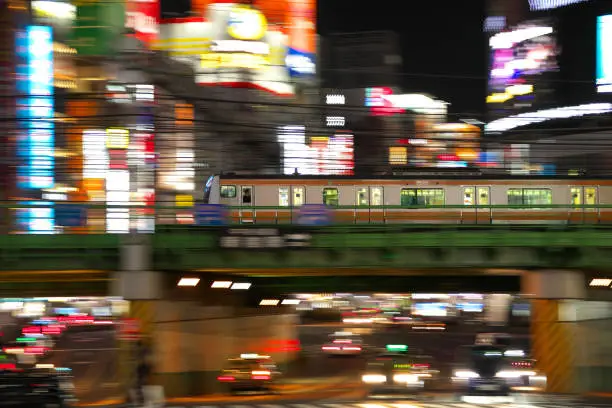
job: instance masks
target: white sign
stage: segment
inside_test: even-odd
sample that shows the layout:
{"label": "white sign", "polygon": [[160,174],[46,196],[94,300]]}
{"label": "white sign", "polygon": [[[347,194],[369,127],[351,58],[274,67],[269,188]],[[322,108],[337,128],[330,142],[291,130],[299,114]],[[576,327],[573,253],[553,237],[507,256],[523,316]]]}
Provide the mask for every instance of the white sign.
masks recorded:
{"label": "white sign", "polygon": [[212,42],[210,49],[214,52],[223,52],[238,53],[242,52],[255,54],[262,55],[266,55],[270,54],[270,47],[267,43],[261,42],[256,42],[236,40],[222,40]]}

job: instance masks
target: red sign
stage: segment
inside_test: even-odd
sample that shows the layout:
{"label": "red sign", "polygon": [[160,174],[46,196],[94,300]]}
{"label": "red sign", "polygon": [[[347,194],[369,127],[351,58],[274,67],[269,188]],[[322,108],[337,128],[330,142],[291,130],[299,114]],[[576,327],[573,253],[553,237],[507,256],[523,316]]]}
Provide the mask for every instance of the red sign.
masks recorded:
{"label": "red sign", "polygon": [[159,32],[160,4],[158,0],[128,0],[126,6],[126,28],[132,28],[135,32],[134,36],[148,46],[158,38]]}
{"label": "red sign", "polygon": [[138,340],[140,337],[140,324],[138,319],[122,319],[120,326],[120,340]]}

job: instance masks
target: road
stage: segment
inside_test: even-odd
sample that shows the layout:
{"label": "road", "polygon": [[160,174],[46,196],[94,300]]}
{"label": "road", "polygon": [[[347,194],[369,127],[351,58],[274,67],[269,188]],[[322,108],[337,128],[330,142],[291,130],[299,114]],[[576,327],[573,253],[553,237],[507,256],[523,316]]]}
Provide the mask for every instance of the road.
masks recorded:
{"label": "road", "polygon": [[117,353],[114,328],[110,326],[79,326],[70,328],[59,337],[52,352],[39,362],[44,363],[51,363],[58,367],[68,367],[72,370],[77,397],[83,402],[104,400],[110,396],[118,395],[120,389],[117,380],[118,369],[117,362]]}
{"label": "road", "polygon": [[[366,345],[382,348],[389,344],[407,344],[411,349],[419,350],[432,357],[443,378],[449,378],[452,373],[452,364],[455,358],[456,351],[460,346],[473,344],[476,333],[486,329],[476,326],[450,326],[448,331],[415,331],[406,326],[398,329],[376,329],[370,326],[359,326],[320,324],[322,325],[304,325],[299,327],[299,336],[302,346],[306,352],[306,357],[302,363],[293,367],[288,374],[291,377],[328,377],[345,376],[347,382],[352,381],[359,381],[361,374],[365,367],[367,357],[330,357],[321,353],[320,348],[327,339],[328,335],[336,331],[350,331],[361,334]],[[515,328],[514,332],[527,349],[528,339],[527,328]],[[449,384],[439,383],[438,387],[444,387]]]}

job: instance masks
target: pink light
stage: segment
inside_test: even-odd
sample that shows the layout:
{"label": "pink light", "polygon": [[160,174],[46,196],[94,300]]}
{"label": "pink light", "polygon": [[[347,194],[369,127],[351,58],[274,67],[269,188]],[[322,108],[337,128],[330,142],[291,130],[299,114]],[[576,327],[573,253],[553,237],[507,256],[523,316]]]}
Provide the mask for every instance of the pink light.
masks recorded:
{"label": "pink light", "polygon": [[360,351],[361,349],[361,347],[356,347],[353,346],[349,347],[343,347],[343,350],[350,351]]}
{"label": "pink light", "polygon": [[41,328],[36,326],[27,326],[22,329],[22,333],[25,334],[34,334],[39,333],[41,332]]}
{"label": "pink light", "polygon": [[327,351],[336,351],[340,350],[340,347],[327,346],[323,346],[322,349],[322,350]]}
{"label": "pink light", "polygon": [[231,376],[219,376],[217,379],[222,382],[231,382],[235,380],[235,378]]}
{"label": "pink light", "polygon": [[48,349],[49,348],[43,347],[34,346],[32,347],[26,347],[24,350],[24,354],[31,355],[41,355],[45,353]]}
{"label": "pink light", "polygon": [[269,380],[270,378],[270,376],[266,375],[256,375],[251,377],[253,378],[251,379],[258,380]]}
{"label": "pink light", "polygon": [[338,344],[351,344],[352,342],[352,340],[348,339],[350,340],[334,340],[333,343]]}

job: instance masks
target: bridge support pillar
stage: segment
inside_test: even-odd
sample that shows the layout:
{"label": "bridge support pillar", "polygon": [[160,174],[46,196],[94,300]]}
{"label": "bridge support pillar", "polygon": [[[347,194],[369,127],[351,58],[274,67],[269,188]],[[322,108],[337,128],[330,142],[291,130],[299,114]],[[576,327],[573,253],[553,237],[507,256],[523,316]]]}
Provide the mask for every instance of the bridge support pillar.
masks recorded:
{"label": "bridge support pillar", "polygon": [[[147,349],[149,363],[155,365],[157,348],[154,335],[157,307],[163,295],[163,273],[151,271],[152,263],[150,237],[146,235],[136,234],[134,235],[126,235],[122,244],[120,256],[121,270],[114,273],[111,290],[111,294],[129,300],[129,310],[126,317],[134,321],[140,334],[140,338]],[[118,380],[124,386],[125,396],[135,384],[137,360],[138,353],[137,344],[134,338],[127,337],[119,339],[120,360],[119,365]],[[154,365],[151,371],[155,372]]]}
{"label": "bridge support pillar", "polygon": [[533,357],[537,360],[537,368],[547,375],[547,391],[555,393],[570,393],[576,391],[576,331],[575,322],[576,310],[581,300],[586,297],[586,290],[585,279],[582,273],[570,271],[557,270],[553,271],[539,271],[527,272],[522,279],[522,295],[531,299],[531,328]]}

